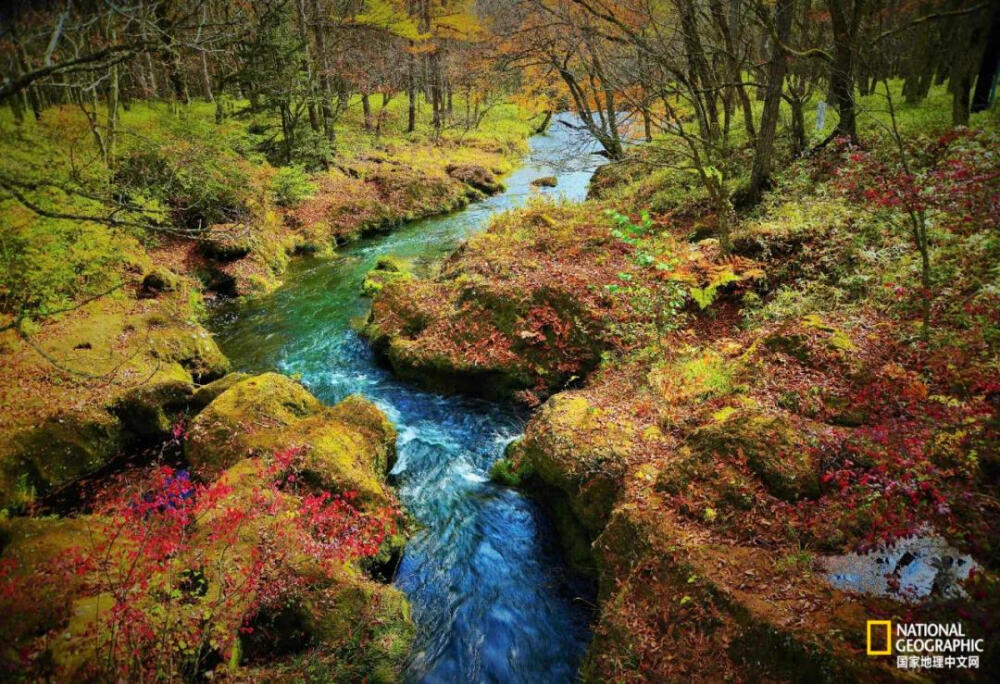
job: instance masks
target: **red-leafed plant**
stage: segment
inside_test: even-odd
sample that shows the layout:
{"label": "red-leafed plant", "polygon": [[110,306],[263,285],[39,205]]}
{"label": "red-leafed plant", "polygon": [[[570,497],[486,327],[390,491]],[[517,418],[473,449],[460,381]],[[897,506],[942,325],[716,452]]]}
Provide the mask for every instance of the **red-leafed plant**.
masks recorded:
{"label": "red-leafed plant", "polygon": [[[262,611],[279,610],[342,573],[345,562],[375,555],[398,516],[390,509],[366,513],[353,505],[353,493],[299,491],[298,465],[301,449],[287,449],[267,458],[249,459],[212,484],[193,482],[185,471],[161,465],[140,477],[122,478],[99,494],[94,516],[89,519],[91,543],[85,548],[69,549],[36,568],[0,568],[0,601],[31,595],[38,582],[73,585],[74,614],[86,617],[82,624],[70,623],[68,638],[63,630],[49,642],[65,638],[86,661],[91,675],[126,681],[155,681],[196,674],[218,663],[239,660],[239,635],[252,630],[251,622]],[[46,649],[44,644],[21,655],[29,662]]]}
{"label": "red-leafed plant", "polygon": [[917,152],[907,147],[898,129],[893,101],[886,84],[886,98],[890,115],[889,132],[896,150],[890,159],[841,141],[847,155],[844,166],[838,173],[838,184],[849,196],[872,209],[900,231],[908,235],[920,258],[920,286],[917,291],[922,321],[922,336],[926,339],[929,332],[934,285],[931,258],[931,227],[960,235],[1000,228],[1000,174],[995,161],[996,135],[988,132],[956,129],[941,136],[924,150]]}

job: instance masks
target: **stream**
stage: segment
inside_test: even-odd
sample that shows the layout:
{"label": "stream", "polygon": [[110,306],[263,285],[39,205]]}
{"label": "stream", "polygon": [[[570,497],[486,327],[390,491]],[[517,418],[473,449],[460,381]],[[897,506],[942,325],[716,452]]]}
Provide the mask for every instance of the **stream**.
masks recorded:
{"label": "stream", "polygon": [[[391,477],[402,503],[420,525],[406,547],[394,581],[409,597],[418,631],[405,677],[412,682],[574,682],[579,664],[590,636],[592,589],[563,566],[555,532],[535,502],[516,491],[487,481],[489,466],[523,429],[526,415],[514,406],[425,392],[396,379],[378,364],[351,324],[367,314],[369,302],[359,296],[362,279],[381,254],[414,261],[418,273],[444,258],[469,236],[486,228],[491,215],[523,204],[532,194],[550,194],[581,202],[586,196],[587,182],[601,159],[580,148],[576,132],[554,120],[548,133],[530,138],[530,155],[520,168],[504,179],[508,190],[459,212],[412,222],[390,234],[362,241],[341,249],[336,259],[296,259],[287,275],[286,285],[271,295],[240,305],[224,306],[215,312],[211,326],[222,349],[236,369],[253,372],[273,370],[296,376],[322,401],[332,404],[357,392],[382,408],[398,429],[398,459]],[[557,176],[558,187],[537,189],[529,184],[540,176]]]}

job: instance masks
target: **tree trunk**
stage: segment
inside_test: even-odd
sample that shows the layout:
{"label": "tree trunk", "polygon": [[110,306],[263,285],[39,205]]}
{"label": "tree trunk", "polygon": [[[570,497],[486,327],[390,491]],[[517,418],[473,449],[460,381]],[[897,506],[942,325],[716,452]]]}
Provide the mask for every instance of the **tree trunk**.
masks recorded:
{"label": "tree trunk", "polygon": [[106,139],[106,154],[105,163],[109,168],[113,167],[115,158],[118,122],[119,90],[119,67],[116,63],[110,69],[107,98]]}
{"label": "tree trunk", "polygon": [[837,109],[839,119],[834,133],[850,138],[853,142],[857,140],[856,115],[854,103],[854,61],[855,37],[862,5],[865,0],[829,0],[830,17],[834,36],[834,53],[830,73],[830,95]]}
{"label": "tree trunk", "polygon": [[971,112],[980,112],[988,109],[993,105],[996,87],[998,63],[1000,63],[1000,9],[994,7],[992,14],[991,26],[979,67],[975,90],[972,101]]}
{"label": "tree trunk", "polygon": [[777,0],[774,10],[774,28],[778,39],[772,47],[772,53],[768,71],[768,79],[760,130],[755,147],[749,191],[749,199],[751,203],[759,202],[764,187],[770,176],[774,142],[780,110],[783,86],[787,65],[787,56],[783,47],[787,45],[791,31],[794,0]]}
{"label": "tree trunk", "polygon": [[321,21],[322,15],[319,0],[312,0],[313,19],[314,23],[313,30],[317,54],[315,58],[318,68],[319,75],[322,121],[325,137],[332,142],[335,138],[334,119],[330,104],[331,92],[325,42],[325,35]]}
{"label": "tree trunk", "polygon": [[807,138],[805,128],[804,104],[801,98],[794,97],[789,99],[789,103],[792,115],[792,131],[794,143],[794,151],[796,156],[801,155],[806,146]]}
{"label": "tree trunk", "polygon": [[410,133],[414,132],[416,123],[416,97],[417,97],[415,56],[412,51],[414,48],[414,42],[410,40],[410,51],[408,54],[408,81],[407,85],[408,107],[408,120],[406,132]]}
{"label": "tree trunk", "polygon": [[306,73],[307,85],[307,108],[311,129],[318,133],[323,128],[316,105],[316,99],[315,76],[312,65],[312,59],[307,24],[307,15],[305,0],[298,0],[296,7],[299,36],[303,44],[302,70]]}
{"label": "tree trunk", "polygon": [[365,131],[372,131],[372,114],[369,96],[367,93],[362,93],[361,98],[363,113]]}

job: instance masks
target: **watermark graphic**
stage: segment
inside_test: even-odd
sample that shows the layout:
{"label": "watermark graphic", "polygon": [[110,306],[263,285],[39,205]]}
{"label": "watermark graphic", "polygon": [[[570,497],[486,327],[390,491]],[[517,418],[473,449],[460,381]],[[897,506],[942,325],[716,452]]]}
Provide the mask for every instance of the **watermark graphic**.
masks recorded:
{"label": "watermark graphic", "polygon": [[896,668],[912,670],[925,669],[979,669],[980,658],[985,649],[985,640],[967,635],[963,624],[958,622],[944,623],[921,623],[893,622],[889,620],[868,620],[866,626],[866,651],[869,656],[896,656]]}

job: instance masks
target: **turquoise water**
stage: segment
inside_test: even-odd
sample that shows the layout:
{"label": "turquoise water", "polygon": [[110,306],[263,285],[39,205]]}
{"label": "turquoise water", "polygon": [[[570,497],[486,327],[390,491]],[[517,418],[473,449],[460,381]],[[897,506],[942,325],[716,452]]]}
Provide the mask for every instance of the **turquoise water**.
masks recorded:
{"label": "turquoise water", "polygon": [[[380,405],[397,427],[399,457],[392,476],[402,502],[421,526],[407,545],[394,582],[409,596],[418,630],[406,678],[416,682],[572,682],[589,638],[589,586],[567,572],[560,558],[557,539],[537,504],[518,492],[487,482],[488,467],[523,429],[525,416],[513,406],[424,392],[398,380],[380,366],[350,324],[367,314],[368,301],[357,296],[364,276],[381,254],[413,259],[420,269],[444,257],[470,235],[486,228],[491,214],[520,205],[533,194],[562,195],[571,200],[583,200],[591,173],[600,159],[578,145],[575,132],[555,122],[548,133],[531,138],[531,154],[522,167],[505,179],[507,191],[457,213],[415,222],[392,233],[344,248],[335,260],[297,260],[287,277],[287,285],[271,295],[240,307],[219,309],[212,324],[221,348],[239,370],[300,374],[302,382],[324,402],[335,403],[350,394],[360,393]],[[546,174],[558,176],[558,187],[533,190],[529,182]]]}

